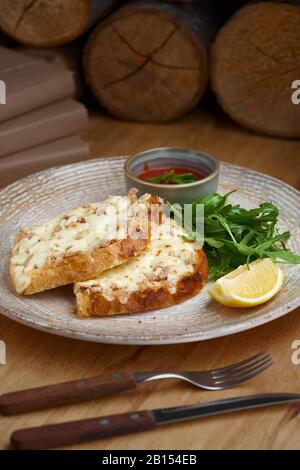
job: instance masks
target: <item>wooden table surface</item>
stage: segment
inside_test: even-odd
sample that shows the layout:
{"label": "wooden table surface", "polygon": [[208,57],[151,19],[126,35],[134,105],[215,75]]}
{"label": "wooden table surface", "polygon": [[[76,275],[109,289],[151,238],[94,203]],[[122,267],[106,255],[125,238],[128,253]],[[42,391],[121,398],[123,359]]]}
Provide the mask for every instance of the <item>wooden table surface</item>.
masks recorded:
{"label": "wooden table surface", "polygon": [[[300,340],[300,308],[285,317],[253,330],[228,337],[203,342],[169,346],[124,346],[93,344],[57,337],[28,328],[1,317],[0,322],[0,339],[7,343],[7,365],[0,365],[1,393],[20,389],[95,375],[103,372],[174,369],[203,369],[223,366],[266,348],[271,352],[275,360],[274,366],[263,374],[238,389],[222,392],[204,392],[174,381],[157,382],[141,385],[138,390],[88,403],[1,419],[0,448],[7,448],[10,435],[15,429],[135,410],[181,405],[233,396],[272,392],[300,392],[300,365],[293,365],[291,358],[293,341]],[[149,147],[168,146],[189,147],[205,151],[224,161],[244,166],[270,174],[300,189],[300,140],[281,140],[255,135],[237,126],[217,111],[205,109],[194,112],[178,122],[168,125],[147,125],[119,122],[104,114],[92,115],[90,128],[83,136],[90,143],[93,156],[108,156],[129,154]],[[172,425],[149,432],[70,447],[74,449],[276,449],[300,449],[300,404],[269,409],[255,410]]]}

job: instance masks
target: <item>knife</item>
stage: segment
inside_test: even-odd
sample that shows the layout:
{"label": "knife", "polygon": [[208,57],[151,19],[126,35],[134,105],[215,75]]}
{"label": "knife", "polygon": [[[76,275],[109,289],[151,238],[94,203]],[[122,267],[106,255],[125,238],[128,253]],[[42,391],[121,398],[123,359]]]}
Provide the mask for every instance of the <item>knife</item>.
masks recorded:
{"label": "knife", "polygon": [[139,411],[84,420],[69,422],[19,430],[14,432],[11,436],[11,444],[12,448],[21,450],[42,449],[64,446],[112,437],[119,435],[149,430],[163,425],[181,421],[199,418],[237,411],[296,402],[300,402],[300,394],[294,394],[274,393],[232,398],[223,400],[185,406],[151,410]]}

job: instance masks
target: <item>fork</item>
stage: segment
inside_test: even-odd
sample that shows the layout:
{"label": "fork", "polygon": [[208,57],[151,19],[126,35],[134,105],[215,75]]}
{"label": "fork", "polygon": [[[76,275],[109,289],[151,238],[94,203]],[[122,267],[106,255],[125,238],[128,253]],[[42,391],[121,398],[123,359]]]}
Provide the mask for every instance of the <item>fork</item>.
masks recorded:
{"label": "fork", "polygon": [[242,361],[225,367],[206,371],[188,372],[181,371],[175,372],[171,372],[140,373],[134,374],[137,383],[149,382],[150,381],[162,379],[177,379],[185,381],[199,388],[210,390],[223,390],[234,387],[254,377],[262,372],[273,364],[272,356],[266,351],[261,352]]}
{"label": "fork", "polygon": [[237,363],[224,367],[206,371],[168,371],[131,373],[125,372],[118,372],[108,375],[102,375],[90,378],[53,385],[9,393],[0,397],[0,413],[6,415],[10,415],[32,411],[56,406],[65,405],[97,398],[101,396],[107,396],[114,392],[119,392],[136,388],[138,384],[151,381],[165,379],[177,379],[185,381],[199,388],[211,390],[223,390],[234,387],[254,377],[262,372],[273,364],[272,357],[266,350]]}

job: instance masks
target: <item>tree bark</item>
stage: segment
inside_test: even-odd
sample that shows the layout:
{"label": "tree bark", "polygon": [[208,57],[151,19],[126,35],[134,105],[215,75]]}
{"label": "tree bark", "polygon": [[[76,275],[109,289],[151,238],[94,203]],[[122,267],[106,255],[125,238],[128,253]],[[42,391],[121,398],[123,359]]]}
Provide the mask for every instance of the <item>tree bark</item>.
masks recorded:
{"label": "tree bark", "polygon": [[269,135],[284,137],[300,137],[300,106],[292,103],[292,83],[296,80],[300,80],[300,2],[259,1],[249,3],[237,12],[223,27],[219,32],[211,49],[211,77],[212,87],[222,108],[237,122],[254,131]]}
{"label": "tree bark", "polygon": [[148,0],[129,3],[110,16],[106,21],[100,23],[93,32],[86,46],[83,62],[87,81],[96,97],[109,112],[121,119],[144,122],[167,122],[180,117],[192,109],[199,101],[206,89],[208,80],[208,64],[207,51],[216,29],[216,24],[211,1],[173,5],[169,2],[160,2]]}
{"label": "tree bark", "polygon": [[110,13],[123,2],[119,0],[0,0],[0,28],[7,34],[22,44],[29,45],[36,47],[50,47],[65,44],[74,40],[80,36],[87,30]]}

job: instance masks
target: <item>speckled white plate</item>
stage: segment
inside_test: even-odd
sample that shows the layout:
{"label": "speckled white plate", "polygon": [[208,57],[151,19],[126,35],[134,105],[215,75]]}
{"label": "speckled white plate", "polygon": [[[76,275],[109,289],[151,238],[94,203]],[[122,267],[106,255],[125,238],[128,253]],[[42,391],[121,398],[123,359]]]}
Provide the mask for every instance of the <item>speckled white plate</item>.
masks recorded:
{"label": "speckled white plate", "polygon": [[[262,325],[286,314],[300,305],[300,266],[284,266],[287,277],[286,285],[279,295],[263,306],[249,310],[235,310],[224,307],[211,300],[205,290],[194,298],[176,306],[143,314],[87,319],[78,319],[74,313],[74,299],[71,285],[28,297],[20,297],[15,294],[8,275],[8,262],[13,239],[20,227],[43,222],[58,213],[86,203],[104,199],[107,195],[125,193],[123,171],[124,157],[99,159],[52,169],[30,176],[0,191],[0,267],[0,310],[3,315],[29,326],[55,334],[89,341],[125,344],[148,344],[179,343],[204,340],[236,333]],[[277,180],[265,175],[235,166],[223,164],[221,170],[219,192],[226,192],[233,189],[239,189],[232,199],[246,207],[250,207],[266,200],[274,201],[281,210],[281,222],[282,228],[291,230],[292,236],[290,246],[300,254],[300,192]]]}

